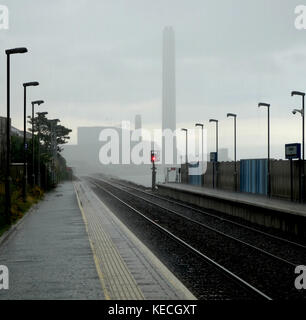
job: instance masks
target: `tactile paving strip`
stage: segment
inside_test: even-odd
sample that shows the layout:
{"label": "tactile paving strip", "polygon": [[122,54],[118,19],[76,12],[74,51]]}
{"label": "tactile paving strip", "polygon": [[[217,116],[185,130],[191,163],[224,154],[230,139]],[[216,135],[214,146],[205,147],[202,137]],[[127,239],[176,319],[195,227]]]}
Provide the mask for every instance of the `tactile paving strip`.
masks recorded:
{"label": "tactile paving strip", "polygon": [[[104,221],[102,216],[98,214],[90,204],[85,192],[78,192],[81,185],[76,182],[76,189],[80,206],[92,246],[94,256],[104,292],[107,299],[116,300],[142,300],[145,298],[133,277],[130,273],[127,266],[121,257],[117,249],[108,235],[103,228]],[[85,206],[86,210],[82,210]]]}

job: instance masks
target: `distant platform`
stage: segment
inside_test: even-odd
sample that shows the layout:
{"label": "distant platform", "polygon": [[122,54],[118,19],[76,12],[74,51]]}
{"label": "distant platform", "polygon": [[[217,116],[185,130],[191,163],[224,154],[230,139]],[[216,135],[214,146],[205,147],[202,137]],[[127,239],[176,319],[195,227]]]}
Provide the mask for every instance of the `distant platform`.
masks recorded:
{"label": "distant platform", "polygon": [[274,228],[301,236],[306,238],[306,205],[277,199],[270,199],[265,196],[261,196],[252,194],[228,192],[221,190],[205,188],[186,184],[168,183],[166,184],[158,184],[158,191],[159,193],[187,203],[196,205],[203,208],[213,210],[242,218],[256,224]]}

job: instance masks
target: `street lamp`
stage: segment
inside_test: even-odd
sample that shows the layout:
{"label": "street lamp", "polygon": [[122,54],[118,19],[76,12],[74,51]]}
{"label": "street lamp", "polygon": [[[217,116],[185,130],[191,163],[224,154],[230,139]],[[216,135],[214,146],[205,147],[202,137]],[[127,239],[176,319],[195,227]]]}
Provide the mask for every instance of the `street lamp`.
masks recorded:
{"label": "street lamp", "polygon": [[237,115],[233,113],[229,113],[228,112],[227,117],[233,117],[234,119],[234,177],[235,187],[235,191],[237,191],[237,147],[236,143],[237,139],[237,130],[236,123]]}
{"label": "street lamp", "polygon": [[35,170],[34,172],[35,167],[34,163],[35,159],[34,150],[34,108],[35,104],[40,105],[45,102],[42,100],[38,100],[36,101],[32,101],[32,183],[34,187],[35,185]]}
{"label": "street lamp", "polygon": [[268,119],[268,178],[268,195],[270,198],[271,194],[271,183],[270,166],[270,104],[264,103],[260,103],[259,102],[258,107],[267,107]]}
{"label": "street lamp", "polygon": [[302,117],[302,151],[303,157],[302,170],[302,174],[301,178],[302,182],[302,186],[301,190],[302,194],[302,200],[304,200],[305,179],[305,171],[304,167],[305,157],[304,151],[305,153],[304,144],[305,138],[304,134],[305,130],[304,129],[305,123],[304,119],[305,113],[304,109],[305,103],[305,92],[293,91],[291,92],[291,96],[293,96],[297,95],[302,97],[302,108],[301,110],[295,109],[292,112],[293,114],[300,113]]}
{"label": "street lamp", "polygon": [[24,91],[24,126],[23,153],[23,163],[24,161],[23,169],[24,167],[23,174],[23,187],[22,189],[23,201],[26,202],[26,194],[27,176],[26,157],[26,91],[27,87],[32,86],[37,86],[40,84],[37,82],[26,82],[28,83],[23,83]]}
{"label": "street lamp", "polygon": [[186,132],[186,166],[188,163],[188,129],[182,128],[181,130]]}
{"label": "street lamp", "polygon": [[10,162],[11,158],[10,151],[11,153],[10,142],[11,129],[10,114],[10,55],[15,54],[22,54],[27,52],[27,48],[23,47],[20,48],[8,49],[5,52],[7,56],[7,114],[6,133],[7,137],[6,145],[7,143],[6,149],[7,147],[6,154],[6,161],[5,184],[5,195],[6,199],[5,204],[5,212],[7,223],[10,223],[11,211],[11,201],[10,184],[11,180],[10,173]]}
{"label": "street lamp", "polygon": [[209,122],[215,122],[216,124],[216,153],[218,153],[218,120],[214,119],[210,119]]}
{"label": "street lamp", "polygon": [[[196,123],[195,126],[197,127],[201,127],[202,131],[202,172],[204,176],[203,167],[204,169],[204,124],[200,123]],[[203,179],[201,179],[201,183],[203,186],[204,182]]]}
{"label": "street lamp", "polygon": [[[217,188],[218,186],[217,187],[218,178],[218,167],[217,162],[216,164],[214,160],[213,165],[213,188],[215,188],[215,184]],[[216,158],[218,162],[218,120],[214,119],[210,119],[209,121],[210,123],[212,122],[216,123]],[[216,176],[216,184],[215,181],[215,174]],[[216,170],[216,175],[215,173]]]}

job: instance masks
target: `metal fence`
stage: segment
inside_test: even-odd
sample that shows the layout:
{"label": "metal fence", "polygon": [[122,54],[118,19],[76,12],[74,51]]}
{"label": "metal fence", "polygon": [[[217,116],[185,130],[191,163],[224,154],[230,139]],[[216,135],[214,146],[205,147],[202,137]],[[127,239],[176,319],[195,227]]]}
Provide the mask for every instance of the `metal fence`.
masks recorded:
{"label": "metal fence", "polygon": [[[237,190],[241,192],[260,194],[267,194],[267,159],[245,159],[237,162],[237,171],[238,175],[237,180]],[[291,199],[290,166],[290,162],[287,160],[271,160],[271,196],[286,199]],[[217,189],[228,191],[235,191],[234,162],[219,162],[217,165],[217,174],[215,174],[215,185]],[[302,161],[300,162],[297,160],[293,162],[293,200],[299,200],[300,181]],[[203,177],[203,186],[209,188],[213,188],[213,163],[208,162],[206,171]],[[190,176],[188,180],[187,166],[184,164],[181,169],[182,179],[182,183],[190,183]]]}
{"label": "metal fence", "polygon": [[240,191],[245,192],[258,194],[262,194],[266,195],[268,190],[268,183],[267,179],[268,173],[268,159],[250,159],[246,160],[240,160]]}

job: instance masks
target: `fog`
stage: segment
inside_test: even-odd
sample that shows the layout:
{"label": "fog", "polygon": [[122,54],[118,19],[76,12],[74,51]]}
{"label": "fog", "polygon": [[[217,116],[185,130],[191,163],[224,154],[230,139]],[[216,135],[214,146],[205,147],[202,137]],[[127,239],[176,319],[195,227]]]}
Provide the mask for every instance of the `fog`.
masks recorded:
{"label": "fog", "polygon": [[[11,47],[26,46],[30,53],[12,59],[12,84],[11,88],[12,126],[22,129],[23,99],[22,83],[28,81],[40,81],[40,87],[28,91],[29,99],[42,99],[46,101],[43,111],[49,111],[49,118],[60,118],[63,125],[72,129],[71,140],[64,152],[70,166],[82,162],[82,173],[103,171],[99,159],[99,132],[94,136],[96,147],[75,151],[79,142],[78,128],[120,127],[122,121],[130,121],[133,125],[136,114],[141,116],[143,128],[149,131],[162,128],[162,118],[164,102],[163,85],[165,78],[163,74],[163,34],[165,26],[172,26],[174,34],[174,95],[176,128],[194,129],[196,122],[204,123],[207,134],[207,153],[215,150],[215,125],[208,122],[211,117],[219,120],[219,147],[228,151],[228,160],[233,158],[233,121],[225,117],[228,112],[236,113],[238,133],[237,148],[238,158],[262,158],[267,156],[267,110],[257,108],[258,101],[271,103],[271,158],[284,158],[284,144],[301,141],[301,118],[291,114],[292,108],[301,108],[300,98],[289,96],[292,90],[305,91],[304,69],[306,69],[305,40],[306,31],[295,29],[295,8],[301,2],[293,0],[247,1],[158,0],[154,1],[142,0],[117,1],[103,0],[26,0],[2,0],[1,4],[9,8],[9,30],[0,30],[0,67],[4,71],[6,63],[4,50]],[[0,115],[5,117],[6,78],[5,72],[0,72]],[[184,157],[185,147],[185,136],[183,132],[177,136],[177,148]],[[138,170],[143,170],[150,175],[150,164]],[[129,175],[129,169],[125,167],[120,174]],[[188,155],[193,156],[200,150],[195,150]],[[188,140],[191,151],[192,141]],[[162,142],[155,142],[161,146]]]}

